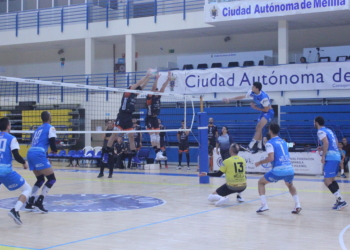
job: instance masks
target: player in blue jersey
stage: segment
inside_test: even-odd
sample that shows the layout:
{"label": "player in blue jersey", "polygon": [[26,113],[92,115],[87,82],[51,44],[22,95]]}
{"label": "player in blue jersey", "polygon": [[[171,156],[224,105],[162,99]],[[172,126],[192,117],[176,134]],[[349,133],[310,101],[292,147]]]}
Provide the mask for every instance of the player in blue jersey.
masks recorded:
{"label": "player in blue jersey", "polygon": [[0,181],[0,185],[2,184],[6,186],[8,190],[13,191],[19,189],[21,189],[22,192],[17,201],[14,208],[11,209],[7,214],[13,219],[16,224],[21,225],[22,223],[20,218],[19,211],[30,195],[32,190],[30,185],[26,182],[22,176],[12,169],[12,161],[14,156],[16,161],[22,164],[24,169],[28,168],[27,164],[24,159],[20,156],[19,151],[19,145],[16,138],[9,134],[11,128],[11,124],[8,118],[6,117],[0,119]]}
{"label": "player in blue jersey", "polygon": [[269,127],[269,134],[271,138],[265,145],[268,156],[267,158],[261,161],[256,162],[255,165],[257,167],[263,164],[269,163],[271,162],[272,166],[272,170],[268,172],[259,180],[258,185],[258,189],[261,201],[261,207],[255,212],[260,213],[269,210],[266,199],[265,192],[265,185],[272,182],[277,182],[280,180],[284,180],[287,187],[288,187],[289,191],[293,197],[295,203],[295,207],[292,211],[293,214],[298,214],[302,210],[297,193],[295,186],[293,185],[294,173],[294,169],[291,163],[287,144],[284,140],[277,136],[280,130],[279,124],[271,124]]}
{"label": "player in blue jersey", "polygon": [[254,147],[256,143],[259,150],[262,151],[262,131],[265,125],[272,120],[274,116],[274,112],[271,106],[270,99],[268,95],[262,90],[262,84],[259,82],[254,82],[251,90],[246,95],[238,96],[234,98],[224,98],[223,101],[228,103],[232,100],[240,100],[246,98],[253,98],[254,102],[250,103],[250,105],[252,108],[261,112],[259,117],[258,122],[254,136],[252,140],[249,144],[249,150],[252,154],[258,152],[258,150],[255,150]]}
{"label": "player in blue jersey", "polygon": [[332,131],[324,126],[325,124],[324,117],[319,116],[314,119],[314,126],[318,129],[317,134],[319,140],[321,145],[319,149],[323,151],[321,161],[324,166],[324,183],[328,188],[336,197],[336,202],[332,208],[335,210],[339,210],[347,206],[347,203],[343,199],[340,193],[339,185],[335,179],[339,170],[340,160],[341,162],[341,157],[337,146],[338,142],[336,137]]}
{"label": "player in blue jersey", "polygon": [[[43,123],[40,127],[38,127],[34,133],[31,145],[31,147],[28,152],[27,157],[29,165],[30,170],[32,170],[37,180],[33,188],[31,196],[28,201],[25,208],[28,212],[36,208],[40,210],[43,214],[49,212],[44,208],[43,203],[44,198],[52,187],[56,181],[55,175],[52,167],[46,155],[49,146],[50,146],[52,153],[57,153],[55,138],[56,138],[56,132],[55,128],[51,124],[51,115],[48,111],[42,111],[41,116]],[[41,195],[36,198],[40,189],[43,185],[45,181],[45,176],[47,180],[44,186],[41,191]]]}

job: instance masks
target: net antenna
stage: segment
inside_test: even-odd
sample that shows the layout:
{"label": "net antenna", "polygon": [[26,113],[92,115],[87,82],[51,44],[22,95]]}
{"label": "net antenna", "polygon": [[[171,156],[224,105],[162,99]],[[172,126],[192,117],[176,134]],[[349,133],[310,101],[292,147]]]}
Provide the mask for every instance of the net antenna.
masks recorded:
{"label": "net antenna", "polygon": [[[58,134],[65,136],[67,140],[75,135],[84,136],[86,141],[90,141],[93,134],[105,134],[105,120],[110,120],[115,121],[120,107],[122,97],[124,93],[135,93],[139,94],[136,101],[136,110],[133,115],[140,123],[142,129],[138,132],[146,133],[153,132],[159,132],[159,130],[146,130],[144,120],[147,111],[145,99],[147,95],[161,95],[161,110],[158,116],[165,124],[167,128],[164,132],[192,131],[195,113],[193,99],[197,97],[168,93],[161,93],[157,92],[90,85],[94,78],[86,77],[86,82],[78,83],[72,83],[19,78],[0,76],[0,117],[6,116],[10,118],[12,125],[11,133],[18,134],[22,134],[21,139],[29,141],[32,134],[36,126],[41,124],[40,115],[42,111],[47,110],[51,112],[53,118],[52,124],[56,129]],[[190,120],[190,124],[189,128],[180,129],[181,120],[185,121]],[[123,134],[136,133],[133,131],[122,131]],[[111,133],[122,133],[119,131],[108,131]],[[192,105],[192,111],[186,110]]]}

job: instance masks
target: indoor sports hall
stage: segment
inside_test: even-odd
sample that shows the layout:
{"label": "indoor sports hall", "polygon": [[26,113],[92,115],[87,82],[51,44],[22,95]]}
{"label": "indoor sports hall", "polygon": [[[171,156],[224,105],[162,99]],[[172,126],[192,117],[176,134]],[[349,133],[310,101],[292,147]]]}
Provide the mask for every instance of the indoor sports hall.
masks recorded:
{"label": "indoor sports hall", "polygon": [[350,249],[350,224],[349,220],[350,184],[349,176],[350,156],[350,51],[350,0],[289,0],[273,2],[264,0],[38,0],[2,0],[0,7],[0,250],[31,249],[37,250],[52,249],[259,249]]}

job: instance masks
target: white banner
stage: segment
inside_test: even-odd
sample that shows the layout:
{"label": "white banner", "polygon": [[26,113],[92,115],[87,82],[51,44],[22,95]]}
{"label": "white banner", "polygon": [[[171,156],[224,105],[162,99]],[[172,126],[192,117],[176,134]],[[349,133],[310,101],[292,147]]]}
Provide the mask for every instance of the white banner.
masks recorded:
{"label": "white banner", "polygon": [[[317,90],[329,90],[350,89],[350,61],[344,62],[334,62],[307,64],[297,64],[273,66],[260,66],[241,68],[229,68],[223,69],[217,68],[202,70],[176,71],[172,71],[172,79],[165,92],[172,92],[176,94],[195,94],[218,93],[246,92],[251,89],[253,82],[258,81],[262,83],[264,92],[275,91],[294,91]],[[158,84],[158,89],[166,81],[167,75],[161,74]]]}
{"label": "white banner", "polygon": [[[298,152],[290,152],[290,157],[292,164],[294,168],[295,174],[315,175],[319,175],[323,173],[322,167],[321,158],[318,153]],[[253,154],[246,152],[239,152],[239,156],[243,157],[246,161],[247,164],[246,169],[246,173],[265,173],[271,170],[271,164],[269,163],[255,168],[255,162],[261,161],[267,157],[267,153],[265,152]],[[213,169],[214,170],[218,171],[220,167],[222,163],[221,156],[216,154],[216,150],[214,148]]]}
{"label": "white banner", "polygon": [[223,21],[257,18],[281,16],[326,12],[330,11],[349,10],[349,0],[282,0],[278,1],[237,1],[205,4],[204,13],[205,11],[205,21],[208,23]]}

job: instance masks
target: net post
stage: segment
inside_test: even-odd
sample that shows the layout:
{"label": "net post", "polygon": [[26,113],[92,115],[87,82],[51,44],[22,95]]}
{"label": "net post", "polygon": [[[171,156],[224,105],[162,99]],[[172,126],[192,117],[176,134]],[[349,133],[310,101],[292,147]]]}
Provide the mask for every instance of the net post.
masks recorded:
{"label": "net post", "polygon": [[186,114],[187,108],[187,102],[186,104],[187,100],[186,95],[184,97],[184,129],[188,128],[187,127],[187,122],[186,124],[187,118],[186,120],[187,112]]}
{"label": "net post", "polygon": [[[208,173],[209,171],[208,150],[208,123],[207,114],[208,113],[204,112],[203,113],[202,96],[200,100],[201,102],[201,112],[198,113],[198,123],[199,143],[199,173],[204,172]],[[208,184],[210,183],[209,176],[205,176],[203,177],[199,177],[199,183],[202,184]]]}

